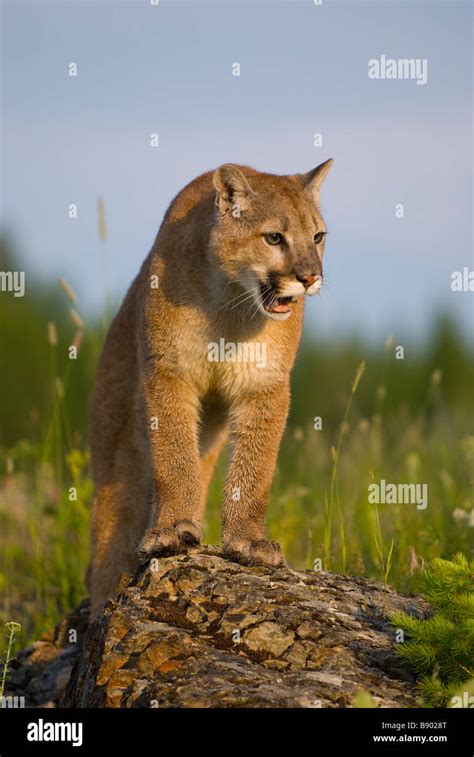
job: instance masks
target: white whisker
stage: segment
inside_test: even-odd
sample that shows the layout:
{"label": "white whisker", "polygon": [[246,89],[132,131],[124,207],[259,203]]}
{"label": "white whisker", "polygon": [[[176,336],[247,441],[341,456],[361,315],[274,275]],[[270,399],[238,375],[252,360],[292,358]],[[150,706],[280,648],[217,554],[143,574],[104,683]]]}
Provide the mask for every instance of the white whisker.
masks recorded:
{"label": "white whisker", "polygon": [[232,309],[238,305],[241,304],[251,297],[259,291],[259,287],[254,287],[254,288],[246,290],[228,302],[223,305],[221,309],[226,308]]}
{"label": "white whisker", "polygon": [[[256,309],[254,311],[250,316],[250,320],[252,320],[260,308],[260,305],[264,306],[270,296],[271,297],[273,294],[273,290],[269,286],[266,292],[265,289],[262,294],[262,299],[261,303],[257,303]],[[250,311],[251,307],[249,309],[248,313]]]}

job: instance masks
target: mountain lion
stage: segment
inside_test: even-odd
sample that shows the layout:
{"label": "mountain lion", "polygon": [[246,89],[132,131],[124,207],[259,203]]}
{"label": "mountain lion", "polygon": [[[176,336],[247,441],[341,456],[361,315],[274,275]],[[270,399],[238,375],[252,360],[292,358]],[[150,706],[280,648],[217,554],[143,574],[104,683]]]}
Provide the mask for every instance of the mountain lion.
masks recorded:
{"label": "mountain lion", "polygon": [[228,163],[193,180],[172,200],[151,250],[111,326],[100,360],[91,411],[90,439],[95,492],[92,522],[92,558],[88,576],[93,618],[116,590],[121,574],[156,556],[178,553],[199,542],[208,486],[217,460],[228,436],[232,450],[222,508],[223,553],[233,560],[250,565],[283,566],[286,562],[278,544],[265,538],[265,513],[280,442],[288,413],[290,373],[302,330],[304,296],[316,294],[322,286],[322,265],[326,228],[319,209],[319,188],[332,163],[332,158],[306,174],[279,176]]}

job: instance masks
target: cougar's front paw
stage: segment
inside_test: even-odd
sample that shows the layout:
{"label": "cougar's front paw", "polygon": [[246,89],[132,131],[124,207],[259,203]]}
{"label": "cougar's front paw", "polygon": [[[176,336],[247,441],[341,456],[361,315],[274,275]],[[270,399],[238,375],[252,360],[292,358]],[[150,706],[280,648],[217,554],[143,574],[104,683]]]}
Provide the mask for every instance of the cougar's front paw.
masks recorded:
{"label": "cougar's front paw", "polygon": [[225,543],[223,547],[223,554],[226,558],[247,566],[261,566],[277,568],[285,567],[287,565],[286,560],[278,543],[262,539],[262,540],[251,541],[237,540]]}
{"label": "cougar's front paw", "polygon": [[139,559],[141,563],[145,563],[154,557],[170,555],[179,553],[181,545],[178,536],[174,528],[149,528],[146,532],[138,548],[137,553]]}
{"label": "cougar's front paw", "polygon": [[154,557],[163,556],[168,556],[185,552],[187,548],[198,545],[200,540],[200,530],[195,524],[188,520],[184,520],[176,523],[173,527],[161,528],[151,528],[147,530],[139,546],[137,553],[141,563],[147,562]]}

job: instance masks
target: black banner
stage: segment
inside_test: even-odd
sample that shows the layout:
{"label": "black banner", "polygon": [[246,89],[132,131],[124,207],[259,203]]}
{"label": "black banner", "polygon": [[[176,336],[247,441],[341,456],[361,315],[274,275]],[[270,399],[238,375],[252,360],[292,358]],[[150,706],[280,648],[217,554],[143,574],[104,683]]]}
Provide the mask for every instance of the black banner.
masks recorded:
{"label": "black banner", "polygon": [[[113,750],[117,754],[167,749],[174,741],[181,751],[186,748],[216,748],[216,737],[221,750],[256,748],[259,744],[267,751],[271,748],[280,748],[291,739],[295,745],[319,753],[322,747],[341,753],[346,750],[363,754],[424,755],[447,755],[458,757],[470,757],[473,753],[473,719],[469,709],[422,710],[380,709],[180,709],[151,708],[122,710],[106,709],[63,710],[53,709],[0,709],[0,757],[17,757],[21,755],[96,755]],[[226,740],[222,741],[222,734],[227,734]]]}

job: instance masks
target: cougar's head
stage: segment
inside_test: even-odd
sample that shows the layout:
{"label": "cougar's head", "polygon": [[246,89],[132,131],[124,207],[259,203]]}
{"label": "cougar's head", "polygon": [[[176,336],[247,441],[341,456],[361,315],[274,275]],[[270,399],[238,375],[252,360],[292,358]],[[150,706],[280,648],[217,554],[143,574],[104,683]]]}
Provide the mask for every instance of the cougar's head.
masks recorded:
{"label": "cougar's head", "polygon": [[306,174],[279,176],[257,172],[226,163],[214,172],[213,181],[216,192],[216,218],[211,237],[213,249],[227,281],[231,285],[226,294],[229,299],[229,307],[246,307],[250,318],[258,312],[269,318],[283,320],[289,317],[296,298],[317,293],[321,289],[323,278],[322,263],[326,232],[326,227],[319,209],[319,192],[321,184],[333,162],[331,158]]}

